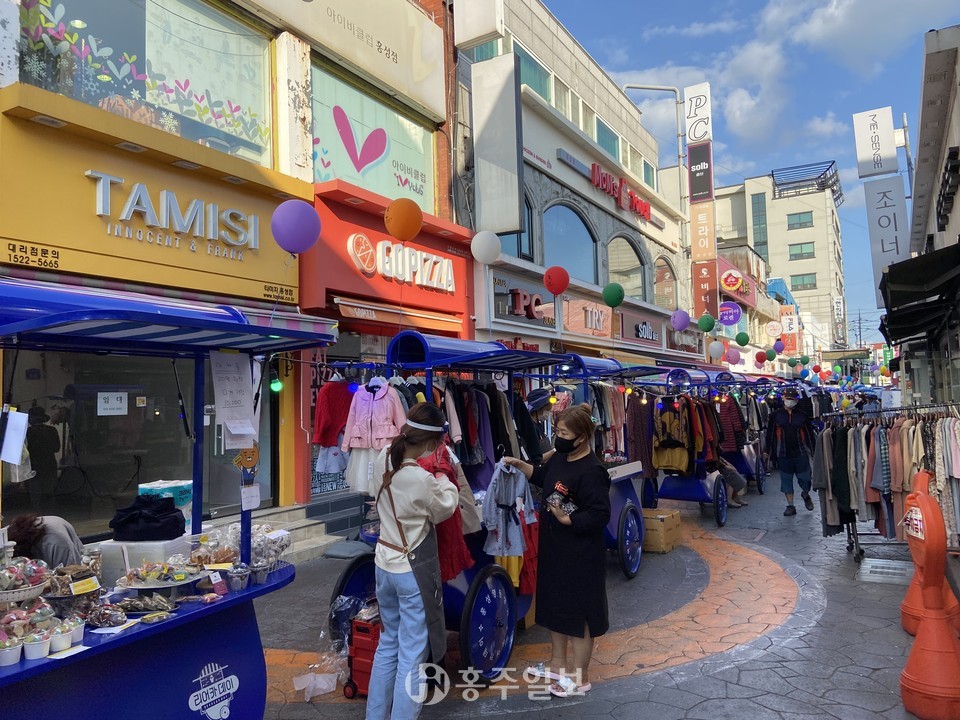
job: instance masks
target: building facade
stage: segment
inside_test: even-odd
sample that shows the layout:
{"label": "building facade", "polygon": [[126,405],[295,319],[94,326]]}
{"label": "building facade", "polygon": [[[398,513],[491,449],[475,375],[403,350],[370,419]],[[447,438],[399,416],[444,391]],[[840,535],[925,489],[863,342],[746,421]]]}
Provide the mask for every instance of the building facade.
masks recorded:
{"label": "building facade", "polygon": [[[453,67],[449,3],[384,0],[361,7],[346,0],[330,0],[322,8],[279,0],[174,0],[119,4],[106,0],[69,0],[55,5],[0,0],[0,106],[0,171],[6,179],[0,232],[7,247],[0,274],[20,281],[40,281],[240,308],[253,322],[345,330],[329,358],[382,360],[388,338],[406,326],[459,337],[472,337],[473,273],[468,231],[452,221],[449,129],[454,111],[446,86]],[[61,432],[60,481],[45,490],[39,506],[8,483],[3,484],[4,513],[26,508],[63,515],[66,496],[79,514],[69,516],[83,533],[100,533],[120,502],[148,480],[183,477],[192,443],[183,435],[169,361],[21,353],[12,396],[19,407],[43,406]],[[259,482],[263,507],[309,502],[331,486],[318,486],[310,440],[315,396],[328,353],[320,350],[273,358],[269,368],[284,382],[281,392],[271,393],[264,378]],[[224,450],[222,421],[211,415],[206,435],[205,512],[223,515],[239,510],[239,484],[232,451]],[[311,252],[296,258],[278,247],[270,232],[271,213],[283,201],[293,197],[313,203],[322,219],[321,239]],[[398,197],[413,199],[424,212],[423,232],[398,251],[382,222],[385,205]],[[122,416],[100,417],[87,406],[102,385],[130,384],[130,412]],[[57,168],[57,212],[49,212],[51,169]],[[191,372],[181,372],[182,392],[189,398]],[[413,265],[427,262],[431,272],[414,272]]]}
{"label": "building facade", "polygon": [[960,211],[954,205],[960,183],[960,97],[956,91],[960,73],[960,25],[927,32],[924,39],[924,59],[921,77],[921,107],[918,125],[920,129],[916,144],[916,168],[912,186],[913,203],[909,234],[910,250],[918,255],[909,260],[889,265],[880,286],[887,313],[882,319],[881,330],[889,343],[900,346],[899,367],[904,404],[960,400],[960,312],[958,308],[960,285],[956,277],[956,268],[960,262]]}
{"label": "building facade", "polygon": [[[501,257],[489,268],[477,267],[476,329],[478,339],[493,339],[537,349],[561,348],[633,362],[663,361],[673,353],[692,362],[703,362],[703,337],[676,338],[664,323],[672,310],[689,305],[687,261],[680,244],[682,216],[678,208],[658,191],[657,148],[652,136],[643,128],[638,109],[538,0],[507,0],[503,4],[503,24],[492,38],[478,44],[463,43],[458,72],[458,135],[468,139],[456,157],[459,216],[476,218],[476,229],[482,231],[492,203],[503,202],[503,216],[516,218],[511,226],[496,228],[501,239]],[[555,299],[544,287],[544,271],[554,265],[570,271],[570,289]],[[488,155],[495,146],[510,148],[515,138],[517,155],[504,158],[514,173],[487,173]],[[601,289],[610,282],[622,284],[627,298],[617,313],[602,302]],[[513,136],[487,134],[496,109],[504,110],[498,122]],[[516,176],[515,194],[504,193],[503,178]],[[499,101],[501,94],[514,103],[510,116]],[[503,81],[495,86],[488,79],[501,69]]]}
{"label": "building facade", "polygon": [[741,184],[718,188],[716,194],[716,222],[719,247],[746,243],[767,263],[769,277],[781,277],[804,313],[811,315],[821,327],[830,327],[827,349],[847,346],[847,336],[841,232],[837,208],[842,199],[835,163],[822,163],[814,165],[773,171],[770,175],[748,178]]}

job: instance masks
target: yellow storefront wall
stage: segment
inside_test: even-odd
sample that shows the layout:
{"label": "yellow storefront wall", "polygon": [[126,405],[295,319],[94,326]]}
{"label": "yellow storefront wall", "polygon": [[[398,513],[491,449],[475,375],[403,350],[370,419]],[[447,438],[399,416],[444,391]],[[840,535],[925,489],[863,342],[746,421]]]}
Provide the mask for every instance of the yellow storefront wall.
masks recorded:
{"label": "yellow storefront wall", "polygon": [[[0,270],[0,274],[25,270],[64,276],[65,282],[83,282],[68,275],[94,277],[130,284],[145,292],[152,286],[221,297],[228,305],[245,299],[295,305],[298,300],[298,260],[277,246],[270,229],[270,219],[277,205],[288,198],[314,199],[312,185],[109,113],[33,87],[16,84],[0,91]],[[279,499],[283,505],[292,502],[296,484],[295,455],[307,451],[296,447],[297,400],[289,389],[280,403]]]}

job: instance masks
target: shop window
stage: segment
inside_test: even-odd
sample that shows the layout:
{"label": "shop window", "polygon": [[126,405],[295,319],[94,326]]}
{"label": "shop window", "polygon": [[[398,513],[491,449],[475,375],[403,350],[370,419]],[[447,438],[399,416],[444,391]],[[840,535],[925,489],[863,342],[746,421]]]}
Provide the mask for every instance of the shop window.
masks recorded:
{"label": "shop window", "polygon": [[790,275],[791,291],[809,290],[817,289],[817,278],[815,273],[809,273],[805,274]]}
{"label": "shop window", "polygon": [[548,102],[552,102],[551,81],[551,73],[516,42],[514,42],[513,49],[520,61],[520,83],[528,86]]}
{"label": "shop window", "polygon": [[596,120],[596,137],[597,143],[615,159],[619,158],[619,151],[620,139],[616,132],[611,129],[607,124],[598,117]]}
{"label": "shop window", "polygon": [[569,117],[573,125],[580,128],[581,118],[581,101],[578,95],[572,91],[570,93],[570,113]]}
{"label": "shop window", "polygon": [[566,269],[570,276],[596,285],[597,279],[596,246],[593,237],[581,216],[569,207],[564,205],[553,205],[544,213],[543,224],[544,266],[549,267],[558,265]]}
{"label": "shop window", "polygon": [[596,129],[595,122],[596,116],[594,111],[586,103],[582,103],[581,128],[586,135],[587,135],[592,139],[596,139]]}
{"label": "shop window", "polygon": [[659,257],[654,264],[654,303],[661,308],[672,311],[678,309],[678,290],[676,273],[667,258]]}
{"label": "shop window", "polygon": [[768,242],[766,208],[766,197],[765,193],[757,193],[751,195],[751,203],[754,245],[755,250],[765,261],[769,261],[768,254]]}
{"label": "shop window", "polygon": [[629,148],[630,160],[630,164],[629,166],[632,172],[637,175],[642,175],[644,160],[640,151],[631,145]]}
{"label": "shop window", "polygon": [[558,78],[554,77],[554,107],[565,117],[569,118],[570,114],[569,106],[570,100],[570,91],[567,85],[562,82]]}
{"label": "shop window", "polygon": [[497,57],[499,54],[499,39],[495,39],[461,52],[472,62],[480,62]]}
{"label": "shop window", "polygon": [[645,184],[654,189],[657,187],[656,178],[656,171],[653,165],[644,159],[643,164],[643,179]]}
{"label": "shop window", "polygon": [[433,213],[435,195],[434,172],[434,144],[432,131],[316,63],[312,67],[313,150],[314,182],[342,179],[389,198],[407,197],[416,201],[424,212]]}
{"label": "shop window", "polygon": [[48,90],[268,167],[272,160],[270,39],[251,26],[199,0],[167,0],[160,2],[117,2],[113,0],[67,0],[58,3],[22,2],[20,9],[20,81]]}
{"label": "shop window", "polygon": [[[104,356],[99,354],[20,351],[13,392],[14,404],[25,412],[36,406],[43,409],[40,420],[54,431],[57,440],[31,460],[38,475],[24,483],[10,484],[10,465],[2,462],[2,509],[7,519],[26,512],[65,517],[83,537],[107,533],[116,509],[133,503],[140,485],[160,480],[193,480],[193,441],[186,435],[178,404],[178,384],[169,358]],[[204,432],[204,512],[239,513],[240,495],[239,477],[233,461],[237,451],[223,448],[223,430],[214,414]],[[276,410],[272,395],[265,386],[260,390],[264,405],[260,413],[260,464],[257,478],[265,505],[273,495],[272,434],[275,429]],[[180,389],[190,407],[193,396],[193,362],[181,359],[178,363]],[[4,353],[2,364],[5,378],[10,378],[14,353]],[[103,393],[123,398],[104,412],[101,402]],[[207,366],[206,404],[214,405],[214,391]]]}
{"label": "shop window", "polygon": [[610,282],[616,282],[623,286],[626,295],[639,300],[645,300],[644,287],[644,264],[640,254],[629,240],[619,237],[611,241],[608,247],[608,256],[609,278]]}
{"label": "shop window", "polygon": [[813,215],[812,211],[808,211],[804,212],[787,214],[787,230],[793,230],[813,227]]}
{"label": "shop window", "polygon": [[532,224],[533,220],[532,209],[528,201],[525,200],[525,215],[524,230],[519,233],[511,233],[500,236],[501,245],[501,249],[504,254],[533,262],[533,254],[531,238],[532,232]]}
{"label": "shop window", "polygon": [[789,260],[795,260],[810,259],[815,257],[815,243],[811,242],[806,243],[797,243],[789,245]]}

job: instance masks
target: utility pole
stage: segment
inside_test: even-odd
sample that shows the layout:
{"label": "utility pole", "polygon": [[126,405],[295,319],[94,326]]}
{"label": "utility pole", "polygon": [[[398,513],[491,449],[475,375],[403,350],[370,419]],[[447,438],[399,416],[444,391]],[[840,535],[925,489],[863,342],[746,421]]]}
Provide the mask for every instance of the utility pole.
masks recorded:
{"label": "utility pole", "polygon": [[863,348],[862,329],[862,322],[861,311],[858,307],[858,348]]}

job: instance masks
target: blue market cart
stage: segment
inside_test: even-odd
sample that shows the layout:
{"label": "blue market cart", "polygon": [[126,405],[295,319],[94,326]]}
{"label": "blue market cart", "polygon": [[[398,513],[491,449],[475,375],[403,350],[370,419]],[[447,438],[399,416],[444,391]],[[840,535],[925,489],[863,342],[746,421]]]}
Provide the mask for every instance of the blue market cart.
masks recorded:
{"label": "blue market cart", "polygon": [[[170,620],[156,625],[138,624],[112,636],[85,632],[83,652],[59,659],[23,660],[16,665],[0,667],[0,706],[4,720],[62,717],[148,717],[159,720],[179,720],[203,711],[210,717],[262,717],[266,701],[266,668],[253,600],[293,582],[295,567],[282,562],[263,584],[229,594],[214,605],[184,604]],[[0,348],[13,354],[11,364],[15,370],[19,350],[82,352],[163,357],[193,364],[194,395],[181,403],[183,426],[193,445],[193,518],[202,518],[205,385],[205,359],[211,349],[233,350],[251,357],[325,346],[336,342],[335,324],[284,310],[268,313],[261,309],[235,307],[0,278]],[[241,513],[241,556],[249,562],[251,512]],[[4,405],[0,420],[0,438],[7,424],[12,382],[6,379]]]}

